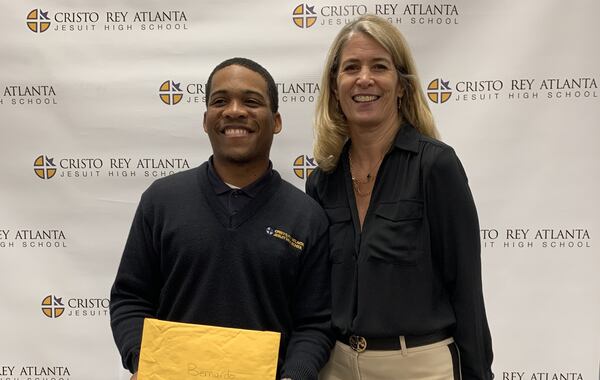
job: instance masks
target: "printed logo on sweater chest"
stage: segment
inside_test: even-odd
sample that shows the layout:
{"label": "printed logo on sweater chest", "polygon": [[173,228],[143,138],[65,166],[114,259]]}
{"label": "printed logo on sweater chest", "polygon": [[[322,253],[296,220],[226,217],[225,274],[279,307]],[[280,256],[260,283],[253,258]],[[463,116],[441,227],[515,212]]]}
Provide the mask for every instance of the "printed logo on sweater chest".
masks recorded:
{"label": "printed logo on sweater chest", "polygon": [[270,226],[266,228],[266,234],[278,239],[285,241],[293,248],[298,249],[296,250],[302,251],[304,247],[304,242],[300,241],[293,237],[288,233]]}

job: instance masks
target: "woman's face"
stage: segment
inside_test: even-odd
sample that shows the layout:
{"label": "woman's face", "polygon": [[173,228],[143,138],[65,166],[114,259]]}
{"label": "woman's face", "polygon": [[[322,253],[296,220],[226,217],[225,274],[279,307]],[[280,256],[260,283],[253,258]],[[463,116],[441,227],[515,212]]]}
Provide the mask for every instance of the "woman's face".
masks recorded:
{"label": "woman's face", "polygon": [[340,61],[334,93],[348,122],[350,127],[379,127],[383,125],[390,126],[398,125],[398,99],[402,93],[402,89],[399,83],[397,72],[391,56],[380,44],[370,37],[362,33],[353,33],[347,41],[340,54]]}

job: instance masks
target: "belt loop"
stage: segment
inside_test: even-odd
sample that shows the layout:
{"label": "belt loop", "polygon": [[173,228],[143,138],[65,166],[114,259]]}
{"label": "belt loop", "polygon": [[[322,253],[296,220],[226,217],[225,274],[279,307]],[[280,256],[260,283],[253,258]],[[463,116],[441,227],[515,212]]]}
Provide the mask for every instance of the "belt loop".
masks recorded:
{"label": "belt loop", "polygon": [[401,352],[402,356],[407,356],[408,354],[408,352],[406,344],[405,336],[399,336],[400,344],[401,348]]}

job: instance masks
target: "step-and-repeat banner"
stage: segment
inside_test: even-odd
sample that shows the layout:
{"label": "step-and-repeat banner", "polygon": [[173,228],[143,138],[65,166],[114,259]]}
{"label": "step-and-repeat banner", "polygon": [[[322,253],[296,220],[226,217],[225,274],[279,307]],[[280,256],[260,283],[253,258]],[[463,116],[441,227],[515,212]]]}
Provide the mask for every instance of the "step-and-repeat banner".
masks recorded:
{"label": "step-and-repeat banner", "polygon": [[137,202],[143,190],[154,180],[198,165],[210,157],[210,143],[202,128],[206,80],[214,65],[233,56],[251,57],[269,69],[278,84],[284,128],[274,141],[271,160],[283,177],[301,189],[313,168],[311,120],[319,90],[319,78],[329,44],[342,25],[367,12],[383,16],[404,33],[413,49],[423,85],[444,141],[455,147],[467,171],[480,215],[484,289],[495,354],[494,371],[498,380],[593,380],[599,377],[600,339],[599,172],[600,104],[599,1],[593,0],[472,1],[468,0],[389,1],[198,1],[0,1],[0,169],[1,175],[0,199],[0,380],[91,380],[128,379],[112,339],[108,311],[109,293]]}

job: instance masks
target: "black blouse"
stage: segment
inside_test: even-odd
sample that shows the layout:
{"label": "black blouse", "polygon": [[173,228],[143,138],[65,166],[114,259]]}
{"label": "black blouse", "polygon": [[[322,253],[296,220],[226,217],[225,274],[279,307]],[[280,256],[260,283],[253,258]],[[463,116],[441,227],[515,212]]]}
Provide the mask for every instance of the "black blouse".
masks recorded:
{"label": "black blouse", "polygon": [[453,149],[445,144],[420,134],[412,126],[405,124],[400,128],[393,145],[381,163],[361,232],[352,185],[348,159],[349,142],[344,148],[337,167],[328,174],[317,168],[307,180],[306,191],[325,208],[330,222],[330,256],[332,263],[332,324],[339,334],[354,334],[369,337],[385,337],[426,334],[445,329],[451,332],[460,350],[463,379],[491,379],[492,350],[482,291],[479,228],[477,213],[464,170]]}

